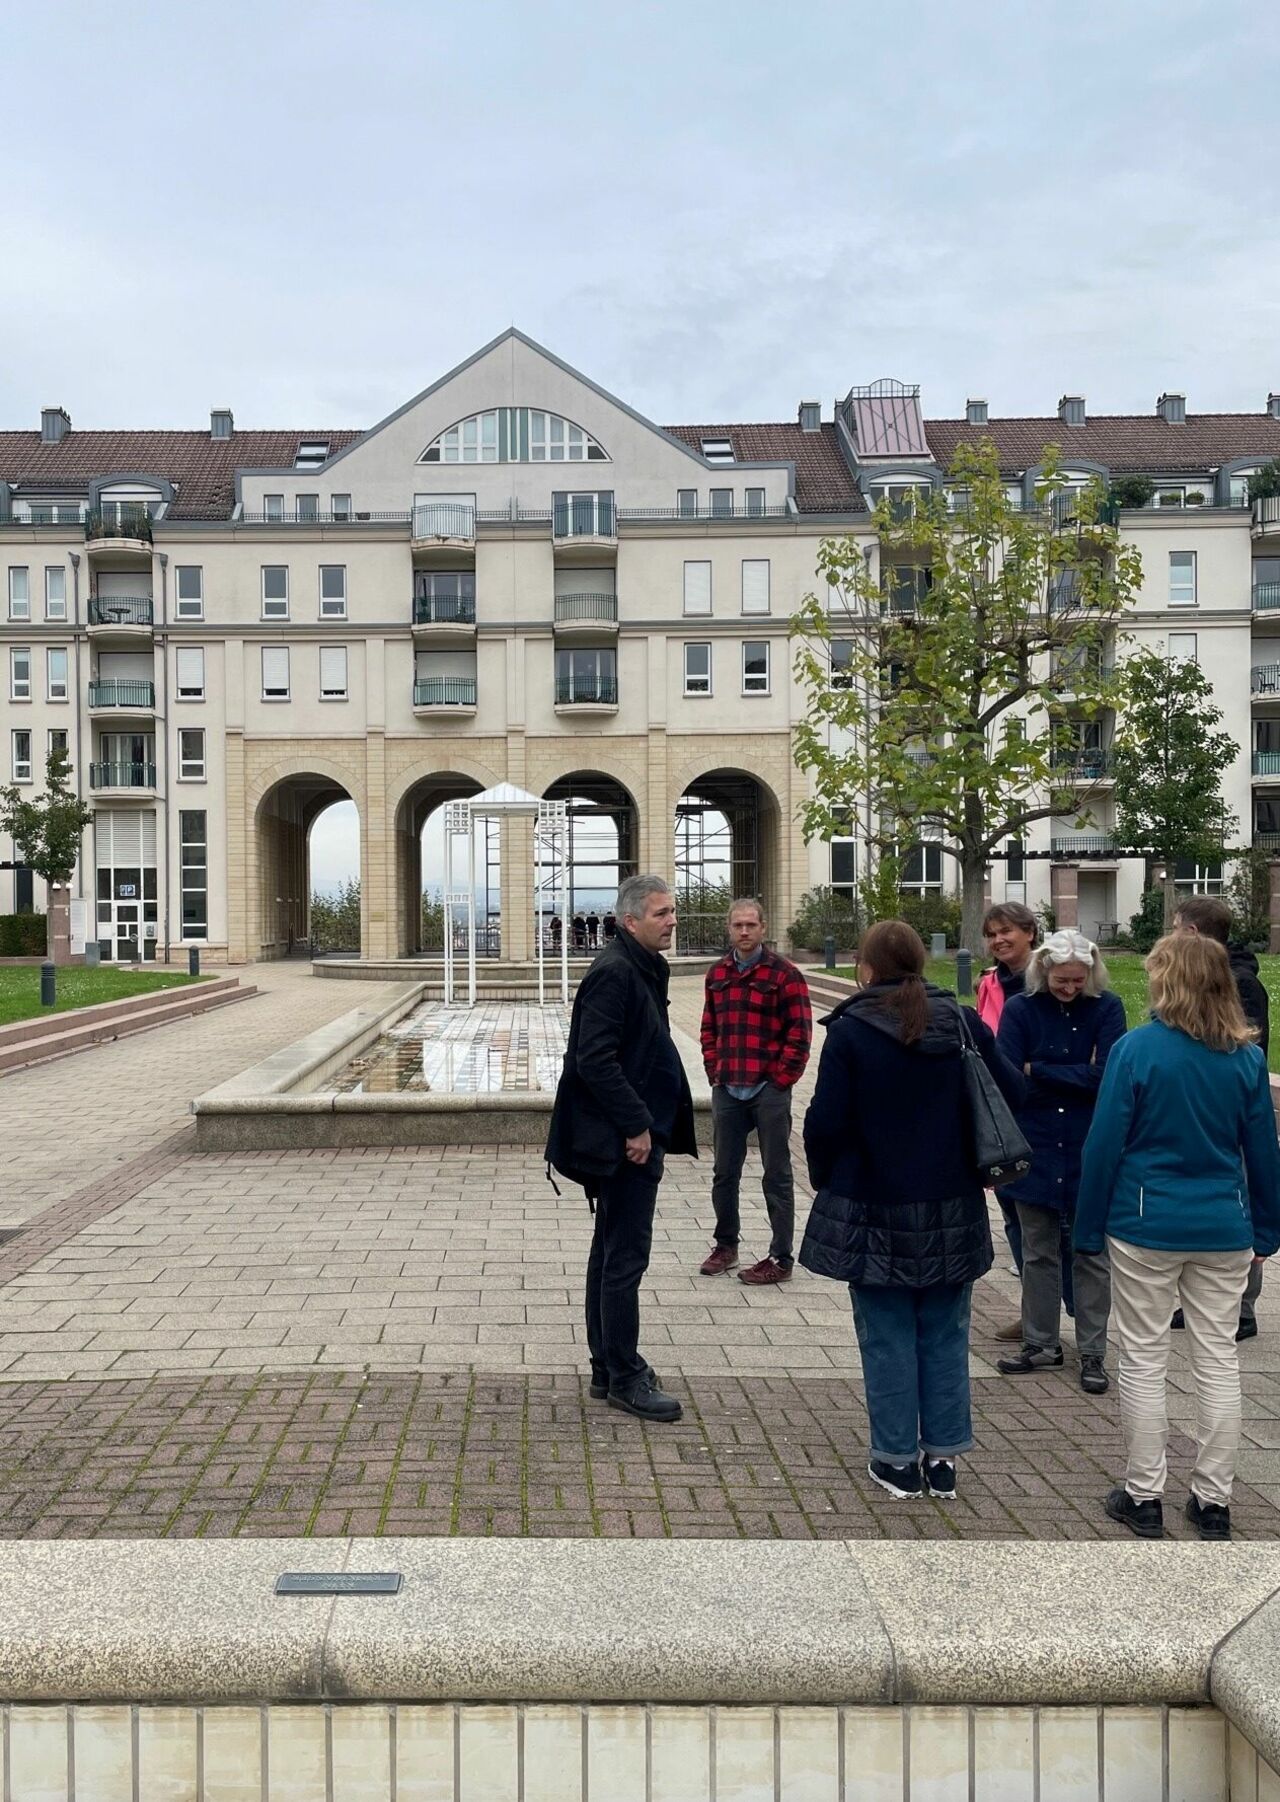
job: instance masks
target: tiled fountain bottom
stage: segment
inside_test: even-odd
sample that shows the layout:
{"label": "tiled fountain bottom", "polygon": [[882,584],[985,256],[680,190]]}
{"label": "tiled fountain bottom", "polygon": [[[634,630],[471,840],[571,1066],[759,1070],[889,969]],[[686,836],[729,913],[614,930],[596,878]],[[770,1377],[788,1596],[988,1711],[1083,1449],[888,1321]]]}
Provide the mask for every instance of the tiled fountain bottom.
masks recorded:
{"label": "tiled fountain bottom", "polygon": [[326,1087],[348,1094],[408,1092],[470,1094],[520,1091],[555,1091],[566,1045],[569,1014],[565,1006],[493,1001],[467,1008],[447,1007],[437,1002],[423,1004],[346,1065]]}

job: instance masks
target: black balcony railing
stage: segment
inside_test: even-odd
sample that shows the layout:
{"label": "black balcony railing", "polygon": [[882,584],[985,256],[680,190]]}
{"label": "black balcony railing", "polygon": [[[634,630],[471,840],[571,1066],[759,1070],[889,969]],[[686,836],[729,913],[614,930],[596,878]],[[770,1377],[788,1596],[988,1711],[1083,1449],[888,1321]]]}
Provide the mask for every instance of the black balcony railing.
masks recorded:
{"label": "black balcony railing", "polygon": [[243,510],[235,516],[235,523],[249,525],[300,526],[312,525],[393,524],[404,525],[409,523],[412,514],[407,510],[376,511],[362,510],[282,509],[267,512],[256,510]]}
{"label": "black balcony railing", "polygon": [[153,710],[155,703],[155,686],[151,681],[132,679],[126,680],[108,679],[104,680],[91,680],[89,684],[89,707],[94,708],[120,708]]}
{"label": "black balcony railing", "polygon": [[617,526],[613,500],[603,494],[556,503],[552,512],[552,528],[554,538],[592,537],[597,538],[611,538],[616,536]]}
{"label": "black balcony railing", "polygon": [[475,707],[477,703],[477,683],[475,678],[434,677],[414,680],[413,703],[415,707],[439,706],[443,707],[458,706]]}
{"label": "black balcony railing", "polygon": [[1252,592],[1252,608],[1256,611],[1268,611],[1280,609],[1280,582],[1272,581],[1262,581],[1253,583]]}
{"label": "black balcony railing", "polygon": [[597,677],[557,677],[555,688],[555,705],[560,706],[587,705],[617,705],[618,693],[616,676],[601,675]]}
{"label": "black balcony railing", "polygon": [[414,596],[413,611],[413,624],[418,625],[465,625],[472,626],[477,622],[474,597],[438,596],[419,594]]}
{"label": "black balcony railing", "polygon": [[560,623],[617,623],[618,615],[616,594],[592,592],[559,594],[555,598],[555,622]]}
{"label": "black balcony railing", "polygon": [[154,763],[120,762],[97,762],[89,764],[90,789],[143,789],[156,787],[156,767]]}
{"label": "black balcony railing", "polygon": [[1060,779],[1076,783],[1085,783],[1110,778],[1114,773],[1110,751],[1102,749],[1065,749],[1054,753],[1051,759],[1051,766]]}
{"label": "black balcony railing", "polygon": [[1092,831],[1051,836],[1051,856],[1058,857],[1100,856],[1114,854],[1115,844],[1112,835],[1106,832]]}
{"label": "black balcony railing", "polygon": [[154,622],[154,605],[151,597],[131,596],[93,596],[88,600],[88,623],[92,626],[127,626],[150,627]]}
{"label": "black balcony railing", "polygon": [[150,513],[143,507],[136,510],[97,511],[86,514],[84,524],[85,540],[106,539],[125,539],[152,542],[153,534]]}
{"label": "black balcony railing", "polygon": [[1259,666],[1254,666],[1251,670],[1251,692],[1254,696],[1280,699],[1280,662]]}

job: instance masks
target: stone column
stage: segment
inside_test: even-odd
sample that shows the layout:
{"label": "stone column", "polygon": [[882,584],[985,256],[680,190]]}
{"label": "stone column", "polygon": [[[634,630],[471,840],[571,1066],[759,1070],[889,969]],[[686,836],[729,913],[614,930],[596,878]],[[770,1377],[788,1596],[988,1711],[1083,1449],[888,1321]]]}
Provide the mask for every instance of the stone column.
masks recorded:
{"label": "stone column", "polygon": [[1054,863],[1051,867],[1051,881],[1050,898],[1058,930],[1078,928],[1078,892],[1079,866],[1071,863]]}
{"label": "stone column", "polygon": [[533,935],[533,917],[535,872],[534,868],[533,821],[529,816],[508,816],[500,822],[501,888],[501,952],[504,961],[526,962],[537,954]]}
{"label": "stone column", "polygon": [[251,867],[249,852],[252,841],[253,823],[247,818],[243,733],[229,729],[226,735],[226,852],[225,868],[228,963],[235,964],[247,962],[250,955],[251,920],[257,909],[250,905],[258,880],[256,868]]}
{"label": "stone column", "polygon": [[360,812],[361,874],[362,890],[361,955],[365,958],[393,958],[396,954],[393,893],[394,833],[387,818],[385,733],[370,727],[366,738],[364,799]]}

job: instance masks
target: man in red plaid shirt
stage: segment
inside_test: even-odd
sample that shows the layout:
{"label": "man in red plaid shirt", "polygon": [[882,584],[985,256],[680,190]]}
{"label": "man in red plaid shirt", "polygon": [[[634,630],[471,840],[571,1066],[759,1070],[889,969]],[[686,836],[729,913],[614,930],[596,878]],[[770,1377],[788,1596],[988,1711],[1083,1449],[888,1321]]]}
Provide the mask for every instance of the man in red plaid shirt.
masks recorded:
{"label": "man in red plaid shirt", "polygon": [[756,1132],[763,1164],[763,1190],[771,1227],[770,1255],[739,1273],[743,1284],[768,1284],[789,1280],[793,1267],[794,1191],[790,1152],[791,1090],[805,1070],[811,1048],[812,1022],[808,988],[796,966],[765,946],[766,921],[759,901],[739,898],[730,906],[728,929],[732,950],[707,973],[701,1029],[702,1054],[712,1091],[714,1140],[713,1205],[716,1219],[715,1244],[700,1268],[703,1275],[719,1275],[737,1266],[740,1231],[739,1184],[750,1134]]}

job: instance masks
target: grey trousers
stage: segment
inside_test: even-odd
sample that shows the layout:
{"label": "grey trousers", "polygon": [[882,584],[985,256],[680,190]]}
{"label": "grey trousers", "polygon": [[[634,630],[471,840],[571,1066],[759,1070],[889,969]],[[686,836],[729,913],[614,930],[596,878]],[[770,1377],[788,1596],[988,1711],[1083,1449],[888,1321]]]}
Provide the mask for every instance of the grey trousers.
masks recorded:
{"label": "grey trousers", "polygon": [[[1016,1204],[1022,1232],[1023,1256],[1022,1285],[1022,1334],[1025,1345],[1036,1349],[1055,1350],[1060,1346],[1062,1291],[1060,1214],[1056,1209],[1020,1202]],[[1110,1266],[1106,1255],[1075,1252],[1072,1256],[1076,1340],[1080,1357],[1105,1357],[1110,1306]]]}
{"label": "grey trousers", "polygon": [[1264,1263],[1260,1261],[1251,1262],[1246,1286],[1241,1300],[1240,1311],[1241,1320],[1253,1320],[1256,1316],[1256,1301],[1262,1290],[1263,1281]]}
{"label": "grey trousers", "polygon": [[712,1089],[714,1148],[712,1199],[715,1216],[715,1243],[736,1248],[740,1237],[739,1186],[750,1134],[756,1131],[763,1165],[763,1191],[771,1229],[770,1257],[789,1265],[793,1260],[794,1216],[794,1190],[790,1151],[791,1089],[769,1084],[752,1100],[735,1100],[721,1085]]}

